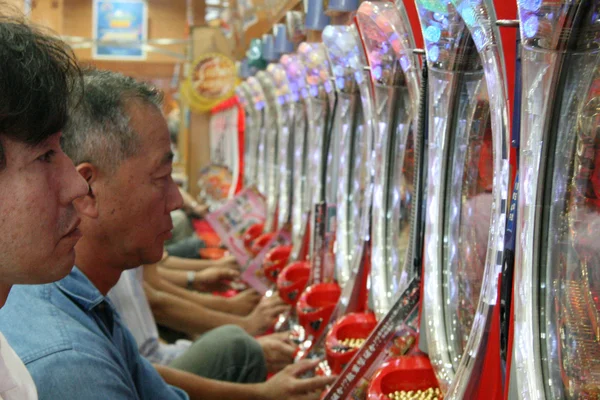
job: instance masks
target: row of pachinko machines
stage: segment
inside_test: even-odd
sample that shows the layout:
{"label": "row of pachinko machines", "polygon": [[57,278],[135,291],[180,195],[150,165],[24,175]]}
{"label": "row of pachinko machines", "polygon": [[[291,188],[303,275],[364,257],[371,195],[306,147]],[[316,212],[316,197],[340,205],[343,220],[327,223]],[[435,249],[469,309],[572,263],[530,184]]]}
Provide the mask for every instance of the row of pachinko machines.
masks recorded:
{"label": "row of pachinko machines", "polygon": [[[251,226],[246,233],[247,245],[266,254],[260,270],[272,282],[269,291],[293,305],[291,312],[281,317],[277,329],[291,330],[299,345],[297,359],[321,357],[318,374],[339,376],[322,397],[328,399],[600,399],[600,0],[519,0],[514,27],[500,27],[492,0],[415,0],[418,22],[407,18],[408,1],[310,1],[304,22],[314,41],[285,44],[266,69],[246,78],[236,92],[245,112],[244,183],[264,196],[266,211],[264,223]],[[515,98],[510,114],[503,50],[499,30],[518,29]],[[414,43],[417,30],[425,42],[420,50]]]}

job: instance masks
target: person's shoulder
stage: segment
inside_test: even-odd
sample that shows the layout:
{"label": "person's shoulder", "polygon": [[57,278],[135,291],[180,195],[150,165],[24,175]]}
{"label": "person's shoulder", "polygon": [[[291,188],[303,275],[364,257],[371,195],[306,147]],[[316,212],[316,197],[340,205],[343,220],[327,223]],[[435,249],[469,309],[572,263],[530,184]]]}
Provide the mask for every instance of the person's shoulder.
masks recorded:
{"label": "person's shoulder", "polygon": [[[53,283],[44,285],[20,285],[13,287],[5,305],[0,311],[0,329],[10,344],[25,364],[34,360],[74,348],[77,342],[86,337],[86,330],[80,319],[73,315],[76,310],[75,306],[64,307],[68,304],[65,300],[63,295]],[[83,315],[83,309],[78,311]]]}

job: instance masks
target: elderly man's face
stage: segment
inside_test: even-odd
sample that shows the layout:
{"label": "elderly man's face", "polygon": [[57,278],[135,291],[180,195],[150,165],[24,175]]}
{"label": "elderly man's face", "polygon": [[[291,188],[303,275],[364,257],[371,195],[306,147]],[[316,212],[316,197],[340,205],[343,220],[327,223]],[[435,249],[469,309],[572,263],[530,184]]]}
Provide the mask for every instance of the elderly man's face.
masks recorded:
{"label": "elderly man's face", "polygon": [[6,161],[5,168],[0,171],[0,282],[6,284],[45,283],[61,279],[73,268],[75,254],[74,247],[81,235],[78,229],[79,218],[72,203],[75,198],[85,195],[89,190],[85,181],[77,172],[72,162],[60,149],[60,134],[57,133],[40,145],[32,147],[5,137],[0,137]]}
{"label": "elderly man's face", "polygon": [[181,207],[183,200],[176,185],[171,178],[172,168],[172,155],[168,129],[165,119],[157,108],[134,101],[129,105],[130,125],[140,138],[140,148],[138,154],[123,161],[114,174],[103,178],[103,198],[98,201],[99,222],[104,236],[101,241],[108,244],[110,253],[124,266],[130,267],[157,262],[162,256],[164,241],[170,238],[172,226],[170,212]]}

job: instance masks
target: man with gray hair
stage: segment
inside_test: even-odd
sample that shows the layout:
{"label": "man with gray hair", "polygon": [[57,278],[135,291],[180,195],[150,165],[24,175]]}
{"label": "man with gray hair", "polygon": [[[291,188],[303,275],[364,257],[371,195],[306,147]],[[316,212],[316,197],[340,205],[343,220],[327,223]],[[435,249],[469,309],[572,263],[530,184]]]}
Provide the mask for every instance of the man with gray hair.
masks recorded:
{"label": "man with gray hair", "polygon": [[163,253],[163,242],[171,236],[170,212],[181,206],[182,198],[171,177],[172,159],[168,129],[159,108],[160,94],[152,88],[115,73],[90,71],[84,75],[86,89],[82,100],[74,105],[71,124],[65,131],[64,148],[73,159],[79,172],[89,185],[88,194],[74,203],[81,216],[83,237],[76,247],[75,267],[67,277],[58,282],[45,285],[16,287],[0,317],[0,325],[25,363],[38,387],[41,399],[66,400],[185,399],[189,397],[180,389],[165,384],[161,376],[169,383],[184,389],[191,398],[298,399],[317,399],[325,385],[332,382],[332,377],[320,377],[301,380],[297,377],[317,365],[318,361],[304,361],[287,367],[266,382],[245,384],[216,381],[163,366],[153,367],[139,355],[135,341],[105,296],[125,270],[159,261]]}

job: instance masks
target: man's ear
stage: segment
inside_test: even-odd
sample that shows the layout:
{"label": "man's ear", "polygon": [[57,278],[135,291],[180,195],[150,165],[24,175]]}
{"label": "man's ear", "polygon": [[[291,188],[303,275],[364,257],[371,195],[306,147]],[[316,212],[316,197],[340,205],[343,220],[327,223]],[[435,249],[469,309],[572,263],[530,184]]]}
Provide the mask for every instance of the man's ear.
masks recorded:
{"label": "man's ear", "polygon": [[75,200],[74,205],[79,213],[90,218],[96,218],[98,215],[97,198],[94,190],[97,188],[98,175],[98,171],[97,167],[90,163],[82,163],[76,166],[77,170],[86,181],[88,183],[89,189],[88,193],[84,196]]}

